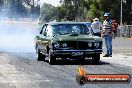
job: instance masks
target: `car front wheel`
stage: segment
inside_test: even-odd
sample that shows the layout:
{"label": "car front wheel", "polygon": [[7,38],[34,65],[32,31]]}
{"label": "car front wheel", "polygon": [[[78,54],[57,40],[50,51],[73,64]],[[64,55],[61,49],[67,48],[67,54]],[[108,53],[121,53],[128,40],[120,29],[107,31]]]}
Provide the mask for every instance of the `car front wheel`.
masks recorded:
{"label": "car front wheel", "polygon": [[49,64],[53,65],[54,64],[56,63],[56,58],[49,50]]}
{"label": "car front wheel", "polygon": [[79,63],[85,63],[85,57],[81,56],[83,57],[79,57],[78,60]]}
{"label": "car front wheel", "polygon": [[43,55],[38,49],[37,56],[37,60],[40,61],[45,61],[45,55]]}
{"label": "car front wheel", "polygon": [[92,57],[92,62],[95,64],[99,64],[100,58],[100,54],[94,54]]}

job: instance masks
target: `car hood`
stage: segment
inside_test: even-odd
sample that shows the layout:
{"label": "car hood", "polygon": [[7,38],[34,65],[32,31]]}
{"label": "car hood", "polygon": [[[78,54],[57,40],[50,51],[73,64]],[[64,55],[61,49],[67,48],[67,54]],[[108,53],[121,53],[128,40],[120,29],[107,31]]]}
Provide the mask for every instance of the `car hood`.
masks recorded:
{"label": "car hood", "polygon": [[98,37],[99,36],[87,35],[79,35],[75,36],[65,35],[57,35],[59,36],[55,36],[53,40],[60,41],[102,41],[102,38]]}

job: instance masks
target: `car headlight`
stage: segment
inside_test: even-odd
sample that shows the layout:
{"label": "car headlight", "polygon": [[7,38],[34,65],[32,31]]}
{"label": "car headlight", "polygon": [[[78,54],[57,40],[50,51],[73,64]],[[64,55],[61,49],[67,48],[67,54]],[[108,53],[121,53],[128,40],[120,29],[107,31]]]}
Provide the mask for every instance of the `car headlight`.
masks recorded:
{"label": "car headlight", "polygon": [[67,47],[67,45],[68,44],[64,43],[63,42],[62,47]]}
{"label": "car headlight", "polygon": [[55,48],[59,48],[60,46],[60,44],[59,43],[55,43],[54,46]]}
{"label": "car headlight", "polygon": [[98,48],[100,44],[98,43],[94,43],[94,45],[97,49]]}
{"label": "car headlight", "polygon": [[88,44],[89,47],[92,47],[92,43],[90,41]]}

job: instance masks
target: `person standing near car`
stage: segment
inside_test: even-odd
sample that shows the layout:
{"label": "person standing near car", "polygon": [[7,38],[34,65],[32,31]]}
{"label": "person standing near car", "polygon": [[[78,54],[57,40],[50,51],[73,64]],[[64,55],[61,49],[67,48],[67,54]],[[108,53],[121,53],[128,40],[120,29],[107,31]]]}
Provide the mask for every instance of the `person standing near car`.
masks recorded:
{"label": "person standing near car", "polygon": [[112,57],[112,21],[110,17],[110,13],[105,13],[104,15],[105,21],[104,19],[102,31],[103,37],[105,39],[105,43],[107,51],[107,53],[102,57]]}
{"label": "person standing near car", "polygon": [[97,36],[101,37],[101,35],[102,23],[98,21],[100,20],[97,18],[93,19],[94,22],[91,24],[92,31],[93,29],[94,36]]}
{"label": "person standing near car", "polygon": [[117,32],[118,24],[116,20],[113,20],[112,25],[113,34],[113,38],[114,40],[117,35]]}

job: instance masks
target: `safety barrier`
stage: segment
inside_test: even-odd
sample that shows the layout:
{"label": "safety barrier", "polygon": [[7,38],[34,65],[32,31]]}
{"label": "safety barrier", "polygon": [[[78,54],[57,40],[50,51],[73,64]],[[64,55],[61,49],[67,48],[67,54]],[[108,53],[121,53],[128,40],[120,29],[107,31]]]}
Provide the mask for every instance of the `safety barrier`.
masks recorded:
{"label": "safety barrier", "polygon": [[119,28],[117,30],[117,37],[132,38],[132,25],[126,25],[124,26],[119,26]]}

